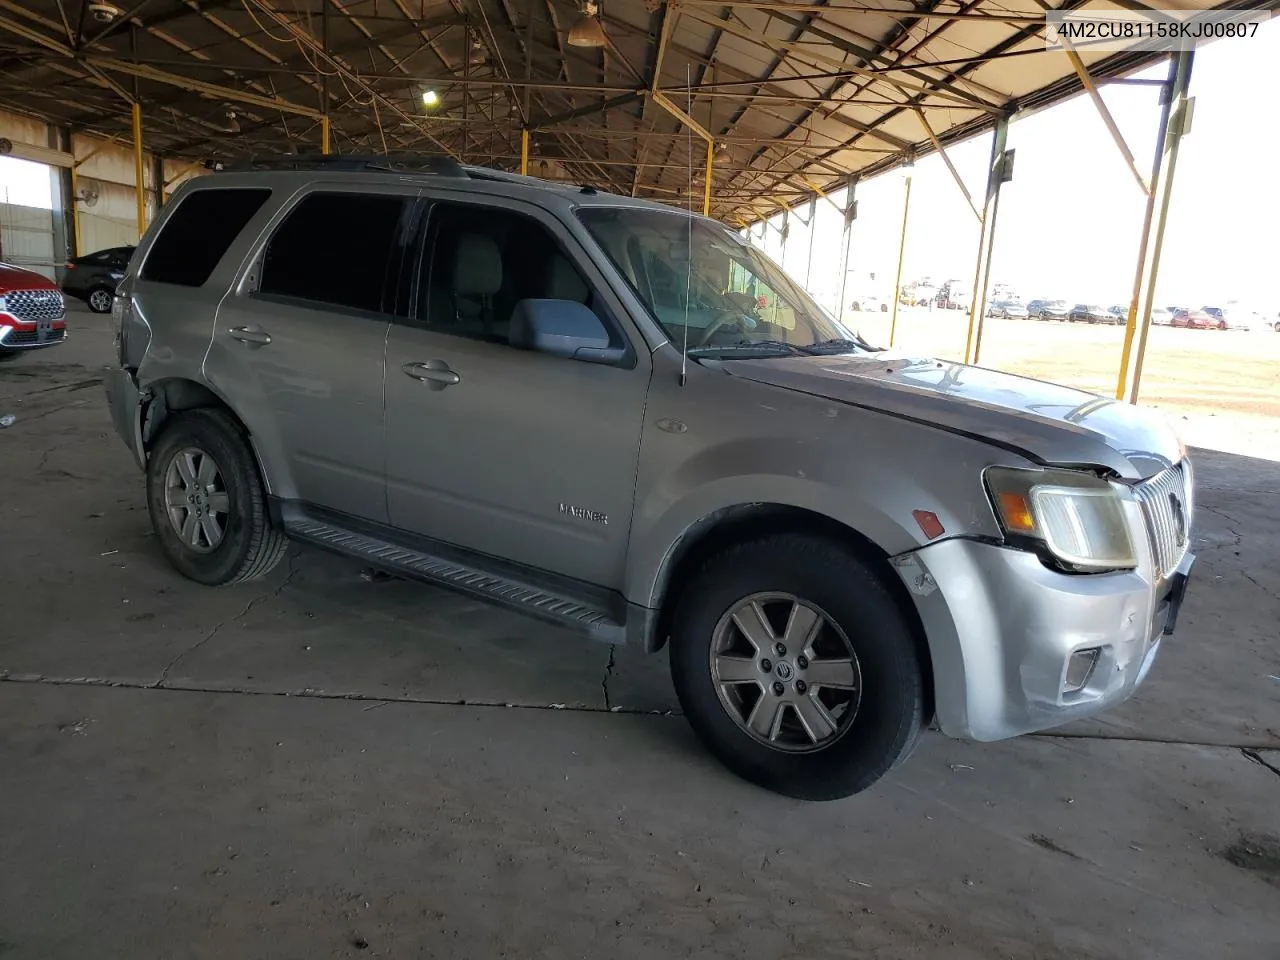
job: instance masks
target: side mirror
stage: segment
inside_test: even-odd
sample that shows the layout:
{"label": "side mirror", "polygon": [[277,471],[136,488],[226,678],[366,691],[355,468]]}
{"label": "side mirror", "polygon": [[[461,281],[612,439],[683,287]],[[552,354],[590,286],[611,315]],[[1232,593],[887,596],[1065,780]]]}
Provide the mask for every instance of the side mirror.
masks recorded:
{"label": "side mirror", "polygon": [[512,314],[508,337],[511,346],[591,363],[614,363],[623,358],[623,349],[611,345],[608,331],[602,321],[584,304],[572,300],[526,299],[517,303]]}

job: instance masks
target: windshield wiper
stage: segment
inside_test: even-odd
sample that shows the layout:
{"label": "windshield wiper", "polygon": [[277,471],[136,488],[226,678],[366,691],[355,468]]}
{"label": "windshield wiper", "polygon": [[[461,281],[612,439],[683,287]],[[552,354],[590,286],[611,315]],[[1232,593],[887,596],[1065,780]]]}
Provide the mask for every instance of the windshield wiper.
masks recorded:
{"label": "windshield wiper", "polygon": [[756,341],[744,340],[732,344],[716,345],[709,345],[692,348],[687,352],[691,357],[711,353],[731,353],[755,351],[779,351],[791,355],[801,355],[810,356],[815,355],[811,349],[783,341],[765,339]]}
{"label": "windshield wiper", "polygon": [[852,350],[870,351],[874,349],[865,341],[857,339],[833,338],[827,340],[808,345],[806,350],[815,354],[831,354],[845,352]]}

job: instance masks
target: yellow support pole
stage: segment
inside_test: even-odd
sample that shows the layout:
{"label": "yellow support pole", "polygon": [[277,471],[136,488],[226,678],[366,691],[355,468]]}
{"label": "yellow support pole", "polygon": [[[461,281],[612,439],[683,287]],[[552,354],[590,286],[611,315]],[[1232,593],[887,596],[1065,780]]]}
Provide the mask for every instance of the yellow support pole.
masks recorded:
{"label": "yellow support pole", "polygon": [[979,217],[980,226],[979,247],[971,293],[971,304],[964,359],[965,364],[977,364],[979,360],[985,316],[985,302],[989,280],[994,242],[995,222],[1004,169],[1009,119],[1003,117],[998,120],[994,129],[984,204]]}
{"label": "yellow support pole", "polygon": [[321,149],[322,155],[329,155],[331,152],[331,127],[329,117],[326,115],[321,117]]}
{"label": "yellow support pole", "polygon": [[140,104],[135,101],[132,105],[132,130],[134,147],[136,210],[138,235],[140,240],[146,228],[145,168],[142,138],[142,114]]}
{"label": "yellow support pole", "polygon": [[[1172,108],[1165,135],[1164,156],[1158,179],[1153,185],[1153,195],[1158,197],[1155,221],[1151,228],[1151,238],[1143,268],[1145,288],[1140,300],[1131,307],[1132,320],[1137,326],[1137,342],[1132,359],[1133,367],[1127,398],[1129,403],[1137,404],[1145,356],[1173,183],[1182,138],[1189,132],[1192,98],[1187,97],[1194,50],[1186,50],[1176,53],[1174,60],[1174,77],[1168,98]],[[1121,368],[1121,384],[1127,370]],[[1127,336],[1127,347],[1132,339]]]}
{"label": "yellow support pole", "polygon": [[896,332],[896,323],[901,291],[901,280],[903,268],[906,236],[912,180],[912,176],[909,172],[905,178],[904,200],[897,269],[894,290],[894,298],[891,310],[891,327],[889,337],[889,347],[893,348]]}
{"label": "yellow support pole", "polygon": [[521,133],[521,175],[528,176],[529,147],[529,132],[527,128],[522,128]]}
{"label": "yellow support pole", "polygon": [[[1150,257],[1155,222],[1158,213],[1162,216],[1158,234],[1161,245],[1163,238],[1163,219],[1167,214],[1169,191],[1162,178],[1167,154],[1170,161],[1177,160],[1177,142],[1170,144],[1172,110],[1185,96],[1189,80],[1190,59],[1174,53],[1170,60],[1169,73],[1164,85],[1151,178],[1151,188],[1148,193],[1127,320],[1115,393],[1115,400],[1124,400],[1128,388],[1129,370],[1136,338],[1141,327],[1141,350],[1145,352],[1146,334],[1150,311],[1150,297],[1143,303],[1142,296],[1149,271],[1158,267],[1159,254]],[[1137,384],[1135,376],[1132,402],[1136,402]]]}
{"label": "yellow support pole", "polygon": [[710,210],[712,186],[712,173],[714,150],[714,144],[710,139],[706,143],[706,155],[705,178],[704,194],[703,215],[710,216]]}
{"label": "yellow support pole", "polygon": [[73,257],[81,255],[83,251],[81,235],[81,226],[80,209],[78,197],[79,189],[78,163],[75,159],[74,135],[68,138],[68,148],[74,160],[70,169],[70,177],[73,236]]}

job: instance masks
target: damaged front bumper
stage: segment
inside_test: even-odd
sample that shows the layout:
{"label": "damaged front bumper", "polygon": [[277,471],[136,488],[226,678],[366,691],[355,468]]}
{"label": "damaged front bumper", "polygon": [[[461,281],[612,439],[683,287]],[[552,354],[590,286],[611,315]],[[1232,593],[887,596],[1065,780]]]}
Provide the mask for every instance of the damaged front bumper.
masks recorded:
{"label": "damaged front bumper", "polygon": [[891,560],[910,592],[924,626],[933,663],[937,723],[951,737],[989,742],[1052,727],[1099,713],[1127,699],[1146,676],[1158,652],[1162,636],[1172,632],[1194,558],[1188,552],[1174,572],[1159,581],[1148,563],[1135,570],[1082,576],[1053,571],[1030,552],[984,542],[956,539],[933,544]]}

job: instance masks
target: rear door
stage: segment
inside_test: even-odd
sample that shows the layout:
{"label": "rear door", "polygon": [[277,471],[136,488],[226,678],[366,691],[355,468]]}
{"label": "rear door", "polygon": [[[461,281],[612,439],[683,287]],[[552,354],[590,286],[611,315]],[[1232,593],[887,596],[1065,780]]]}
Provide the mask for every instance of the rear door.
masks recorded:
{"label": "rear door", "polygon": [[[650,370],[648,352],[631,346],[642,343],[608,285],[565,228],[547,211],[497,197],[465,202],[432,202],[413,284],[412,305],[391,327],[387,351],[387,490],[391,522],[398,527],[474,551],[611,588],[621,585],[634,495],[641,428]],[[626,348],[626,358],[615,365],[587,363],[511,347],[506,340],[514,304],[526,298],[571,299],[588,305],[609,329],[615,345]]]}
{"label": "rear door", "polygon": [[242,401],[249,399],[269,412],[262,442],[270,443],[287,472],[274,493],[381,523],[387,520],[383,463],[383,361],[392,292],[400,262],[401,247],[413,217],[417,191],[411,188],[315,185],[300,194],[271,227],[252,258],[238,294],[229,295],[220,308],[207,366],[211,380]]}

